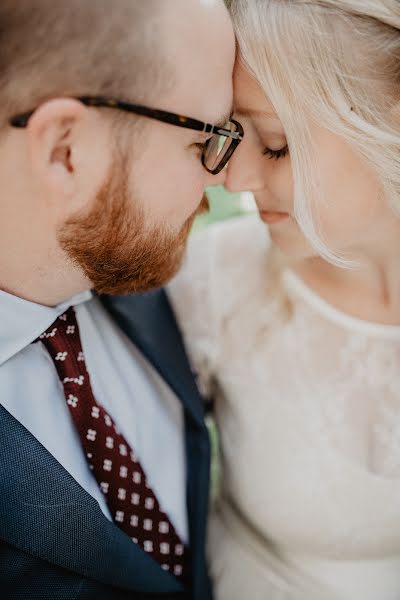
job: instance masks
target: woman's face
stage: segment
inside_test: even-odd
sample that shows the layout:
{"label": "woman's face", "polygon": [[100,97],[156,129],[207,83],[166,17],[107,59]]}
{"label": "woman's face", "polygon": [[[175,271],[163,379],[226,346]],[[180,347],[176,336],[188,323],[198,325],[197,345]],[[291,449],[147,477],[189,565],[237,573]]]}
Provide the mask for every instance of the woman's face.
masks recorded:
{"label": "woman's face", "polygon": [[[229,191],[253,191],[261,217],[269,226],[272,239],[285,253],[299,259],[317,255],[304,236],[294,216],[292,167],[284,129],[272,106],[257,83],[241,65],[237,63],[234,76],[235,116],[242,122],[246,135],[229,165],[225,185]],[[317,150],[316,165],[321,191],[318,209],[320,228],[323,238],[330,249],[337,252],[348,252],[356,259],[375,250],[374,245],[382,243],[382,228],[397,222],[391,210],[384,203],[377,178],[373,172],[341,137],[315,125],[311,131]]]}

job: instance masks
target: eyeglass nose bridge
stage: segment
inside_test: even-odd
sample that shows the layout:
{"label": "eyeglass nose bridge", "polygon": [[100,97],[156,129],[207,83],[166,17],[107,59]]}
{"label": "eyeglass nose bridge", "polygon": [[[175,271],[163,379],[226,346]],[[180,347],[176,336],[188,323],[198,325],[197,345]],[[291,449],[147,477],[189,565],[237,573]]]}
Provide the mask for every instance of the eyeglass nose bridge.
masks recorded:
{"label": "eyeglass nose bridge", "polygon": [[[227,129],[223,128],[217,128],[215,126],[204,122],[203,133],[211,134],[215,134],[241,141],[243,138],[243,131],[238,131],[232,132]],[[241,129],[241,125],[235,120],[231,119],[230,122],[235,124],[238,129]]]}
{"label": "eyeglass nose bridge", "polygon": [[228,138],[230,138],[234,140],[237,140],[242,141],[243,137],[239,132],[230,132],[224,129],[218,129],[215,133],[219,135],[222,135]]}

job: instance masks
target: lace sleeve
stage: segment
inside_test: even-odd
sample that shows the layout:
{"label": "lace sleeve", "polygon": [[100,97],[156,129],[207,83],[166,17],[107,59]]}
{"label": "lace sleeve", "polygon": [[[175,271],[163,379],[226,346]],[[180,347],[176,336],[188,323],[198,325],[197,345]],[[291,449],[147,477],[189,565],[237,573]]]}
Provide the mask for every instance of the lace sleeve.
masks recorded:
{"label": "lace sleeve", "polygon": [[216,361],[217,352],[218,326],[216,308],[213,299],[215,295],[215,290],[213,278],[213,269],[215,250],[215,226],[205,231],[192,236],[189,242],[185,261],[180,271],[166,288],[183,335],[186,348],[193,367],[198,377],[197,382],[201,392],[206,397],[210,397],[212,393],[214,369]]}

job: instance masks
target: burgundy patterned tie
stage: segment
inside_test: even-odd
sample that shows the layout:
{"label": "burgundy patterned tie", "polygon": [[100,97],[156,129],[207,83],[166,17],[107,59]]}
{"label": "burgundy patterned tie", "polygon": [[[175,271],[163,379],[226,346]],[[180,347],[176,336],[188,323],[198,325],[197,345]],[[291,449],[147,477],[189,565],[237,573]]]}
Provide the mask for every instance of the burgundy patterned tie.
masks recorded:
{"label": "burgundy patterned tie", "polygon": [[104,495],[114,521],[133,541],[160,563],[162,568],[182,580],[187,580],[189,573],[189,550],[181,541],[167,515],[161,509],[158,501],[147,481],[146,476],[135,453],[118,430],[111,416],[95,401],[82,349],[78,325],[74,309],[70,307],[38,340],[44,344],[53,360],[64,389],[65,398],[91,469]]}

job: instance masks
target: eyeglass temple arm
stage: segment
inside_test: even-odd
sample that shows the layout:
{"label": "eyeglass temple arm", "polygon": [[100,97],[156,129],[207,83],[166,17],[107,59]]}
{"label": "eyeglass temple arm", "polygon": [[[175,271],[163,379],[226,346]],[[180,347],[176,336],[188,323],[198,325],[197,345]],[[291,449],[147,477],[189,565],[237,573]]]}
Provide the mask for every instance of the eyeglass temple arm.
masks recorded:
{"label": "eyeglass temple arm", "polygon": [[[237,140],[243,139],[243,131],[239,123],[239,131],[233,132],[192,118],[162,110],[149,108],[142,105],[132,104],[100,96],[80,96],[75,98],[87,106],[103,107],[119,109],[134,114],[140,115],[177,126],[207,133],[220,135]],[[18,115],[10,119],[10,125],[17,128],[25,128],[35,111],[33,110],[28,112]],[[237,126],[238,122],[234,121]]]}

